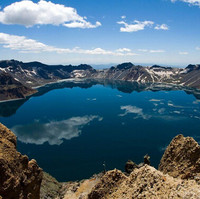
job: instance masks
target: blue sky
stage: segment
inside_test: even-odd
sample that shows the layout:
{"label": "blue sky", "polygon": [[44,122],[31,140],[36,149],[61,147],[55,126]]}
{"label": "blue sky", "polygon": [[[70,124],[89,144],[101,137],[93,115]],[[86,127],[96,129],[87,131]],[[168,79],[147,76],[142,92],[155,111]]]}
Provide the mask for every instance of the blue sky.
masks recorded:
{"label": "blue sky", "polygon": [[31,61],[35,60],[50,64],[78,64],[82,63],[97,64],[122,63],[120,62],[130,61],[134,63],[151,64],[159,64],[185,67],[189,63],[200,63],[200,0],[96,0],[56,0],[46,1],[42,0],[22,1],[7,0],[0,3],[0,59],[15,59],[25,61]]}

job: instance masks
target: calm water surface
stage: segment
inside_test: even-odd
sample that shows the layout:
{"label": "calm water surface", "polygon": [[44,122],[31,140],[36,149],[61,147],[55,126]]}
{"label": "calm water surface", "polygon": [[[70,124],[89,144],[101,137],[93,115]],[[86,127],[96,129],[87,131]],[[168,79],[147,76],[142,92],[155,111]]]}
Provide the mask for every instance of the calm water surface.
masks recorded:
{"label": "calm water surface", "polygon": [[23,100],[4,103],[0,103],[0,122],[11,128],[18,138],[18,150],[23,154],[27,154],[30,158],[34,158],[43,169],[55,177],[60,181],[76,180],[90,177],[95,173],[102,172],[104,160],[108,169],[118,168],[123,170],[126,161],[130,159],[138,163],[143,162],[143,157],[147,152],[151,157],[151,162],[153,166],[157,167],[161,157],[166,147],[174,136],[181,133],[187,136],[193,136],[198,142],[200,139],[200,101],[183,91],[145,91],[145,87],[138,85],[127,84],[118,86],[117,84],[104,86],[92,83],[82,83],[78,84],[68,83],[61,83],[47,86],[43,88],[39,89],[39,93],[27,100]]}

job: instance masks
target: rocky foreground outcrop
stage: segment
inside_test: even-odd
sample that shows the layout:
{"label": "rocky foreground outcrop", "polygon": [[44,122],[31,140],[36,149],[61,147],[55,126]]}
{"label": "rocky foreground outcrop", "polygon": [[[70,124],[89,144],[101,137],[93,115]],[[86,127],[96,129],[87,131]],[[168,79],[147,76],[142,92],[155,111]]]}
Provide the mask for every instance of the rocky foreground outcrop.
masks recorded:
{"label": "rocky foreground outcrop", "polygon": [[109,171],[103,176],[98,184],[93,188],[91,192],[88,196],[89,199],[120,199],[125,198],[130,199],[135,198],[139,199],[150,198],[155,199],[186,198],[196,198],[194,199],[200,198],[200,186],[194,181],[186,181],[166,175],[152,167],[147,164],[139,169],[135,169],[128,177],[120,171],[115,169],[116,170]]}
{"label": "rocky foreground outcrop", "polygon": [[40,199],[40,187],[42,179],[42,170],[37,164],[35,160],[33,159],[29,161],[27,156],[19,153],[16,149],[16,137],[10,130],[0,123],[0,198],[5,199]]}
{"label": "rocky foreground outcrop", "polygon": [[165,151],[163,156],[160,162],[159,169],[161,171],[164,173],[168,173],[170,175],[174,177],[178,177],[184,179],[200,179],[200,147],[198,143],[191,137],[185,137],[182,135],[177,135],[171,142]]}

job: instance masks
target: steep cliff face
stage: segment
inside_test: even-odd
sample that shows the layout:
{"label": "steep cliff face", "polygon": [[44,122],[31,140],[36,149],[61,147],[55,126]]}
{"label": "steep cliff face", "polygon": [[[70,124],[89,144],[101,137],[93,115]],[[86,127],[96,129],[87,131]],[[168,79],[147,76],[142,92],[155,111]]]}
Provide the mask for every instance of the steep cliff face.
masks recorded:
{"label": "steep cliff face", "polygon": [[200,147],[196,141],[193,138],[189,137],[185,137],[182,135],[177,135],[171,142],[167,148],[160,162],[159,169],[161,171],[164,173],[168,173],[170,175],[174,177],[179,177],[183,179],[187,179],[200,178]]}
{"label": "steep cliff face", "polygon": [[27,156],[19,153],[16,149],[16,137],[10,130],[0,123],[0,198],[5,199],[40,199],[40,186],[42,179],[42,168],[41,170],[34,159],[29,161]]}

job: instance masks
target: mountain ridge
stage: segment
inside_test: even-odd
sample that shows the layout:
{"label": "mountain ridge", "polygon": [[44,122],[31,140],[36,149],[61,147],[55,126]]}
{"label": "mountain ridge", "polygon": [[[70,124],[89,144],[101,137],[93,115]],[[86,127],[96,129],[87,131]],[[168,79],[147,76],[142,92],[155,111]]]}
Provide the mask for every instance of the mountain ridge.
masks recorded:
{"label": "mountain ridge", "polygon": [[[158,65],[148,66],[134,65],[133,63],[129,62],[124,63],[113,66],[107,69],[103,69],[95,70],[92,66],[85,64],[81,64],[76,66],[70,65],[49,65],[41,63],[36,61],[30,62],[25,63],[20,61],[14,60],[2,60],[0,63],[0,73],[7,74],[19,82],[25,87],[31,88],[39,87],[43,85],[61,80],[77,78],[80,79],[110,80],[115,80],[135,82],[144,84],[148,83],[152,83],[171,84],[180,86],[185,87],[200,89],[200,64],[195,65],[191,64],[184,68],[175,68],[166,66],[162,66]],[[4,98],[0,97],[0,100],[4,100]],[[12,98],[15,99],[15,97]]]}

